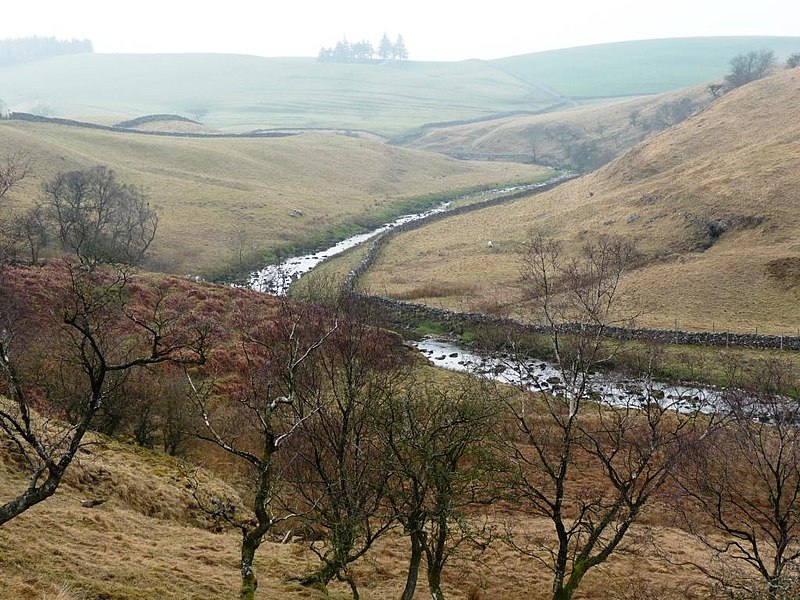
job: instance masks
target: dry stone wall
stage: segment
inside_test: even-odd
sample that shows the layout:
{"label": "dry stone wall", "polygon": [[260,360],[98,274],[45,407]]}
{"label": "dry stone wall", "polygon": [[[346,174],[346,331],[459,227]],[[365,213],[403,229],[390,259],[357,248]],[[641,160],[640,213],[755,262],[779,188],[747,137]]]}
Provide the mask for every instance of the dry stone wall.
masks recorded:
{"label": "dry stone wall", "polygon": [[126,133],[138,135],[143,135],[167,137],[200,138],[257,138],[288,137],[298,134],[290,132],[281,132],[264,130],[255,132],[237,134],[231,133],[172,132],[130,129],[118,126],[108,126],[68,119],[48,117],[21,112],[10,112],[8,119],[13,120],[55,124],[81,128]]}

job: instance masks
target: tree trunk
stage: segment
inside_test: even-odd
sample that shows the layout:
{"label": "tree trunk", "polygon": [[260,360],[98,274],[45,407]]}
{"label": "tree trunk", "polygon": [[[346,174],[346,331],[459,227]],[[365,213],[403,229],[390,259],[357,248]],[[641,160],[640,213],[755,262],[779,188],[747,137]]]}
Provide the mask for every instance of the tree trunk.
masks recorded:
{"label": "tree trunk", "polygon": [[348,575],[346,578],[346,580],[349,585],[351,589],[353,600],[360,600],[360,595],[358,591],[357,585],[355,581],[352,576]]}
{"label": "tree trunk", "polygon": [[[555,509],[552,518],[555,526],[556,532],[559,542],[558,550],[555,559],[553,583],[553,600],[565,600],[570,598],[571,594],[564,596],[564,581],[566,577],[569,552],[569,539],[561,515],[560,503]],[[558,486],[559,491],[558,495],[560,499],[563,495],[563,490],[562,486]]]}
{"label": "tree trunk", "polygon": [[0,526],[9,521],[36,504],[52,496],[61,478],[61,474],[55,475],[52,474],[44,484],[37,488],[30,488],[22,494],[0,506]]}
{"label": "tree trunk", "polygon": [[437,496],[437,502],[439,513],[431,524],[433,529],[430,534],[431,539],[426,540],[425,550],[426,554],[427,573],[428,585],[432,600],[444,600],[444,595],[441,589],[441,577],[445,563],[447,559],[446,546],[449,535],[448,515],[450,514],[448,503],[450,498],[446,496]]}
{"label": "tree trunk", "polygon": [[240,600],[254,600],[258,583],[253,566],[254,557],[259,545],[259,543],[253,541],[249,536],[245,535],[242,542],[241,557],[241,569],[242,583],[240,591]]}
{"label": "tree trunk", "polygon": [[421,561],[423,554],[423,541],[421,538],[421,532],[417,531],[412,531],[410,535],[412,548],[405,588],[400,600],[412,600],[413,598],[417,583]]}
{"label": "tree trunk", "polygon": [[576,592],[587,569],[586,565],[581,562],[575,562],[565,585],[554,586],[553,600],[571,600],[572,596]]}
{"label": "tree trunk", "polygon": [[441,589],[441,575],[442,571],[441,566],[433,565],[435,566],[428,565],[428,584],[432,600],[444,600],[444,595]]}
{"label": "tree trunk", "polygon": [[768,586],[767,596],[768,600],[783,600],[788,597],[785,588],[784,590],[785,583],[780,575],[776,576],[770,577],[767,580],[767,588]]}
{"label": "tree trunk", "polygon": [[325,562],[319,569],[302,578],[300,582],[302,586],[313,587],[326,588],[328,583],[336,576],[337,570],[336,566],[330,562]]}

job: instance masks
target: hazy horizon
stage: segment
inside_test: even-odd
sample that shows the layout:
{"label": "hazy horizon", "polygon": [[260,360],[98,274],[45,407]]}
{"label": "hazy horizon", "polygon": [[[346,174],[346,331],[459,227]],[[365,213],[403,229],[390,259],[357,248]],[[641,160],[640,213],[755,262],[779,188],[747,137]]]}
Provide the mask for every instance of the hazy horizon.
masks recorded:
{"label": "hazy horizon", "polygon": [[376,46],[384,32],[393,39],[402,34],[411,60],[432,61],[441,60],[490,59],[570,47],[637,40],[692,37],[747,36],[798,36],[800,5],[787,6],[783,0],[766,0],[758,5],[711,0],[701,3],[691,0],[676,0],[668,5],[643,7],[632,0],[610,0],[601,4],[580,0],[571,0],[548,6],[530,6],[507,0],[496,0],[490,9],[479,6],[470,7],[449,0],[437,3],[409,0],[402,5],[382,5],[367,0],[349,0],[335,5],[313,2],[301,2],[274,7],[253,6],[242,0],[229,0],[222,11],[202,9],[183,1],[168,3],[145,0],[135,3],[115,3],[113,9],[95,0],[79,0],[67,3],[48,0],[8,6],[0,23],[0,39],[29,37],[33,36],[91,40],[97,53],[226,53],[276,57],[314,57],[322,47],[330,47],[345,37],[350,41],[370,40]]}

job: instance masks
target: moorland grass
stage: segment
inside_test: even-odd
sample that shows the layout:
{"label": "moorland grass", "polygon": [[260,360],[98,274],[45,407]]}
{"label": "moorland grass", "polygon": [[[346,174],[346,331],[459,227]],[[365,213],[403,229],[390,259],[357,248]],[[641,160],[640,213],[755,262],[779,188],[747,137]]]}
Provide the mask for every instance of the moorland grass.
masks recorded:
{"label": "moorland grass", "polygon": [[382,251],[372,270],[360,281],[365,289],[380,290],[393,295],[407,294],[430,281],[456,289],[475,289],[474,293],[418,300],[458,310],[475,310],[523,316],[527,313],[519,285],[519,250],[532,229],[544,229],[561,238],[572,252],[600,234],[618,235],[637,241],[647,260],[623,281],[626,290],[636,295],[638,308],[644,312],[637,325],[669,329],[797,334],[800,315],[797,283],[775,275],[775,264],[787,264],[798,256],[800,219],[797,209],[800,166],[800,125],[786,116],[800,112],[800,101],[796,93],[800,72],[792,69],[731,92],[695,116],[637,146],[599,171],[522,201],[449,218],[394,238]]}
{"label": "moorland grass", "polygon": [[484,160],[492,159],[561,165],[583,172],[594,169],[614,159],[638,143],[668,126],[670,122],[660,116],[661,111],[668,114],[671,107],[690,105],[693,112],[701,109],[712,101],[704,85],[656,95],[591,104],[535,115],[519,115],[481,122],[433,128],[409,142],[406,146],[456,156]]}
{"label": "moorland grass", "polygon": [[[65,600],[84,598],[113,598],[119,600],[218,598],[234,598],[240,579],[238,564],[241,537],[202,510],[192,492],[194,481],[212,496],[246,502],[246,476],[238,461],[212,444],[190,437],[181,460],[92,433],[55,495],[0,527],[0,597],[28,600],[65,596]],[[473,550],[466,544],[447,566],[443,583],[447,597],[544,600],[550,597],[550,573],[541,563],[508,547],[499,536],[491,546]],[[625,589],[642,584],[653,590],[673,590],[657,596],[670,600],[691,597],[683,594],[686,586],[703,583],[697,572],[663,562],[657,554],[640,551],[620,553],[585,579],[581,596],[589,600],[614,598],[608,591],[618,588],[621,600]],[[296,580],[319,565],[303,537],[288,535],[282,527],[258,549],[256,567],[260,582],[258,597],[296,599],[349,598],[344,584],[332,583],[329,596],[297,585]],[[148,281],[160,281],[182,296],[194,298],[201,315],[216,316],[221,332],[231,332],[239,309],[263,314],[278,310],[279,301],[255,292],[190,282],[180,278],[146,275],[131,281],[131,290],[146,291]],[[356,578],[364,600],[381,600],[399,597],[409,556],[409,542],[399,526],[380,541],[368,555],[354,564],[350,573]],[[706,556],[699,544],[675,527],[657,499],[630,535],[656,536],[666,551],[700,562]],[[525,513],[512,501],[470,508],[498,533],[511,531],[536,533],[546,546],[554,541],[551,523]],[[27,485],[26,468],[13,447],[0,444],[0,503],[14,496]],[[64,268],[15,269],[10,281],[32,293],[34,287],[47,299],[54,279],[67,276]],[[223,339],[217,339],[211,371],[223,377],[227,370],[236,369],[242,356],[235,339]],[[443,386],[457,386],[465,375],[432,368],[420,357],[415,364],[416,374]],[[575,469],[571,485],[603,485],[604,478],[598,466]],[[575,504],[569,501],[564,510],[576,510]],[[29,309],[39,302],[25,302]]]}
{"label": "moorland grass", "polygon": [[553,103],[553,94],[542,90],[532,90],[528,84],[481,61],[354,64],[321,63],[311,58],[265,58],[252,56],[205,54],[133,55],[89,54],[59,57],[0,69],[4,84],[3,99],[12,110],[29,111],[38,108],[59,116],[106,117],[121,120],[153,113],[172,113],[192,117],[213,128],[242,131],[264,128],[326,128],[371,130],[390,136],[425,123],[482,117],[505,111],[539,110]]}
{"label": "moorland grass", "polygon": [[39,199],[41,184],[57,173],[102,164],[116,171],[120,180],[142,186],[159,216],[159,232],[152,246],[152,267],[169,272],[211,277],[231,270],[239,243],[254,264],[263,264],[295,250],[319,247],[414,208],[429,205],[446,196],[510,182],[534,181],[547,176],[548,170],[538,167],[505,163],[481,163],[458,161],[429,153],[393,148],[376,141],[329,134],[306,134],[282,138],[250,139],[203,139],[148,136],[15,121],[1,121],[0,142],[5,152],[24,151],[33,158],[33,174],[10,198],[9,208],[21,208]]}
{"label": "moorland grass", "polygon": [[[56,494],[0,528],[0,597],[26,600],[100,598],[123,600],[186,600],[190,598],[225,599],[236,596],[240,579],[238,566],[240,534],[218,526],[198,509],[190,491],[189,480],[197,477],[204,489],[233,498],[238,492],[220,473],[233,474],[237,469],[223,457],[212,469],[199,469],[188,462],[95,435],[79,463],[74,464]],[[467,545],[455,555],[444,572],[443,588],[448,597],[547,600],[551,575],[538,561],[517,553],[498,538],[489,548],[471,551]],[[654,553],[619,553],[601,569],[589,575],[582,586],[582,596],[588,600],[624,598],[624,589],[641,585],[652,591],[665,590],[658,597],[673,600],[695,596],[682,595],[687,584],[699,586],[703,581],[695,571],[666,564]],[[282,544],[278,537],[264,541],[254,561],[259,580],[258,597],[313,600],[325,598],[340,600],[350,597],[344,584],[332,582],[327,594],[297,585],[297,579],[317,566],[318,560],[299,537]],[[380,540],[368,556],[354,564],[351,571],[365,600],[386,600],[400,596],[409,554],[408,540],[399,528]],[[671,524],[658,508],[643,516],[646,527],[634,527],[633,535],[655,536],[665,551],[702,562],[705,554],[700,545]],[[492,509],[476,508],[498,532],[537,533],[542,540],[553,539],[552,525],[548,521],[523,514],[506,503]],[[0,450],[0,499],[8,498],[26,484],[24,478],[8,458],[5,449]],[[190,453],[211,460],[199,442]],[[82,502],[103,499],[100,505],[87,509]],[[596,475],[585,471],[580,474],[584,482]],[[419,595],[425,594],[424,578],[419,587]]]}
{"label": "moorland grass", "polygon": [[754,49],[773,48],[780,59],[800,49],[800,37],[719,37],[636,41],[541,52],[489,61],[431,62],[408,61],[365,64],[320,63],[315,58],[265,58],[253,56],[212,54],[164,54],[158,55],[90,54],[63,56],[0,69],[3,82],[3,99],[12,110],[38,112],[64,117],[80,117],[110,123],[154,113],[173,113],[193,118],[212,128],[239,131],[267,128],[326,128],[368,130],[392,137],[412,132],[425,124],[487,118],[503,113],[545,111],[570,98],[579,100],[653,94],[721,78],[727,72],[731,57]]}

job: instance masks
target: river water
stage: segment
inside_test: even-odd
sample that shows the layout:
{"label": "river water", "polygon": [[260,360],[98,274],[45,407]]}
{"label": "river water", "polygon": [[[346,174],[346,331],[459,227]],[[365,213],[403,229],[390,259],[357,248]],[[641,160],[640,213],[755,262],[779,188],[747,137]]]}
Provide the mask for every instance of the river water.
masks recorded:
{"label": "river water", "polygon": [[[517,362],[505,355],[482,356],[458,345],[452,341],[433,338],[426,338],[412,344],[436,366],[470,373],[515,385],[522,385],[534,391],[547,391],[557,394],[567,394],[560,370],[552,364],[541,360]],[[453,201],[447,201],[429,210],[400,216],[393,221],[371,231],[350,237],[325,250],[289,258],[278,264],[268,266],[250,276],[249,285],[255,290],[280,295],[286,295],[292,283],[327,259],[342,253],[397,226],[450,210]],[[613,373],[594,374],[590,387],[606,401],[618,405],[640,401],[646,393],[678,409],[689,410],[701,405],[712,405],[719,394],[712,389],[700,386],[676,385],[632,380]],[[552,182],[547,182],[507,187],[460,196],[458,200],[483,196],[490,197],[539,188]]]}
{"label": "river water", "polygon": [[252,274],[249,279],[249,286],[258,291],[271,293],[277,295],[286,295],[292,283],[327,259],[342,253],[382,233],[405,223],[419,220],[449,210],[454,201],[485,196],[490,197],[536,189],[553,181],[549,180],[540,183],[512,186],[467,194],[441,204],[431,209],[413,214],[402,215],[393,221],[371,231],[350,237],[325,250],[298,256],[291,257],[276,265],[270,265]]}
{"label": "river water", "polygon": [[270,265],[250,276],[249,286],[258,291],[271,293],[275,295],[286,295],[292,283],[327,259],[340,254],[392,228],[405,223],[425,218],[434,214],[445,212],[453,202],[447,201],[432,209],[423,212],[401,216],[391,222],[371,231],[353,236],[344,240],[325,250],[304,255],[291,257],[276,265]]}
{"label": "river water", "polygon": [[[538,359],[519,360],[512,356],[501,353],[488,356],[478,354],[450,340],[426,336],[422,340],[411,342],[434,366],[467,373],[518,386],[522,385],[533,391],[547,391],[554,394],[568,394],[561,372],[554,364]],[[718,402],[719,392],[709,387],[688,384],[678,385],[627,378],[618,373],[599,372],[592,376],[588,386],[603,401],[616,406],[636,405],[646,398],[657,399],[661,404],[677,410],[711,410]]]}

